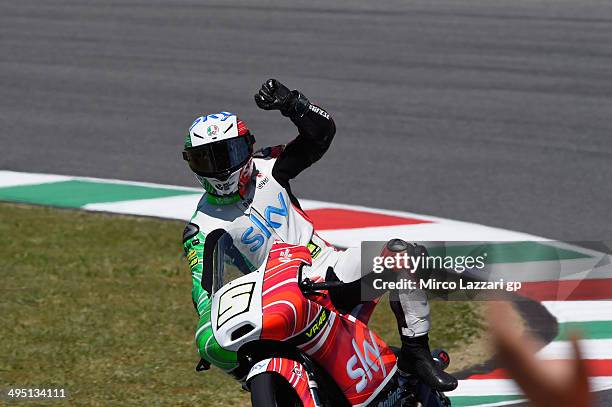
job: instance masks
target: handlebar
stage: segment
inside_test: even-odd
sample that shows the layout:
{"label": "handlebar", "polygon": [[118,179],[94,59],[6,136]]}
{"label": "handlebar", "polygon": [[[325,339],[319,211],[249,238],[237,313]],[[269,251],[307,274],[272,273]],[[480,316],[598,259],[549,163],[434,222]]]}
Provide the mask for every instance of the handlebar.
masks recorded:
{"label": "handlebar", "polygon": [[308,278],[306,278],[299,283],[301,290],[306,293],[308,292],[326,290],[342,286],[344,283],[340,281],[320,282],[315,283]]}

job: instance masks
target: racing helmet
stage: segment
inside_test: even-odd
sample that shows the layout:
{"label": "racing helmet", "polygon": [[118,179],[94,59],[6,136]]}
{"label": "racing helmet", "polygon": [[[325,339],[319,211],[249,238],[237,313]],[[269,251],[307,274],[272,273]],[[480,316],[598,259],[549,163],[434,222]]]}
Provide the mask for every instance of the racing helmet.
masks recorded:
{"label": "racing helmet", "polygon": [[227,197],[238,194],[244,196],[253,171],[253,147],[255,140],[246,125],[234,114],[227,112],[197,117],[189,129],[189,133],[185,138],[183,157],[198,180],[208,193],[217,197]]}

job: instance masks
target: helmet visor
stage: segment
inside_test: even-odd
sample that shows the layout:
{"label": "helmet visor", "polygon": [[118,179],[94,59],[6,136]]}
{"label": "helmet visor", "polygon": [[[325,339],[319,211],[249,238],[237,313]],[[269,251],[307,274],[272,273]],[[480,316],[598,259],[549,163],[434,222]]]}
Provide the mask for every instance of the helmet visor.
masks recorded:
{"label": "helmet visor", "polygon": [[210,177],[216,177],[231,173],[245,164],[251,156],[252,152],[252,145],[247,137],[240,136],[237,137],[187,149],[183,153],[183,158],[187,161],[192,171],[201,176]]}

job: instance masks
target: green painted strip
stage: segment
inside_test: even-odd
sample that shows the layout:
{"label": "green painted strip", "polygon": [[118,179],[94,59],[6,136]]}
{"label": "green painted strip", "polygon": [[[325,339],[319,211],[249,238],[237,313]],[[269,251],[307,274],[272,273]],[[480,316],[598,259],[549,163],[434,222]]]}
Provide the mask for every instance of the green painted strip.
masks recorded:
{"label": "green painted strip", "polygon": [[75,180],[0,188],[0,200],[25,203],[77,208],[87,204],[109,202],[114,202],[130,200],[160,198],[165,197],[194,194],[194,192],[178,189],[151,187],[137,185]]}
{"label": "green painted strip", "polygon": [[562,341],[569,340],[569,334],[576,331],[583,339],[612,339],[612,321],[589,321],[585,322],[568,322],[559,324],[559,332],[554,341]]}
{"label": "green painted strip", "polygon": [[485,404],[499,403],[500,402],[507,401],[522,400],[524,396],[499,396],[493,395],[491,396],[450,396],[451,401],[453,407],[460,407],[477,406]]}
{"label": "green painted strip", "polygon": [[487,254],[485,262],[488,264],[507,263],[516,263],[536,261],[567,260],[590,258],[590,256],[576,251],[560,248],[538,242],[510,242],[506,243],[483,244],[473,245],[462,245],[442,247],[433,247],[428,251],[431,256],[480,256],[485,253]]}

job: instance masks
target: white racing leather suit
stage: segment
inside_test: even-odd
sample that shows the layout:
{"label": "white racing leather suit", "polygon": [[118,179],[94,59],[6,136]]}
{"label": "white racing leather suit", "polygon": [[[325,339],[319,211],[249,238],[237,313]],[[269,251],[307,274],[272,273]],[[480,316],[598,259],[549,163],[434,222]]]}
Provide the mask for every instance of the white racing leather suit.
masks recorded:
{"label": "white racing leather suit", "polygon": [[[291,192],[289,181],[321,157],[331,144],[335,131],[334,123],[328,113],[313,104],[303,117],[292,119],[299,131],[299,136],[285,147],[280,146],[263,149],[255,153],[253,177],[247,195],[232,203],[220,205],[204,193],[193,216],[184,231],[183,245],[192,273],[192,298],[199,315],[209,299],[209,293],[201,286],[208,287],[212,276],[202,275],[204,257],[210,255],[205,243],[207,235],[213,230],[223,229],[232,236],[233,242],[253,270],[259,267],[266,261],[271,245],[275,240],[309,247],[313,260],[313,265],[304,269],[304,276],[316,281],[327,279],[329,266],[340,281],[347,283],[360,279],[360,247],[338,250],[327,243],[317,235],[310,220],[300,207],[299,202]],[[403,335],[414,336],[425,335],[429,329],[429,308],[424,293],[419,290],[400,294],[401,310],[396,303],[394,310],[397,317],[400,331]],[[360,298],[353,298],[355,308],[359,305]]]}

